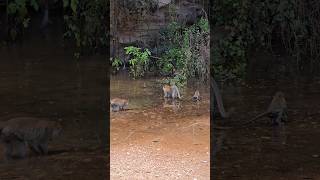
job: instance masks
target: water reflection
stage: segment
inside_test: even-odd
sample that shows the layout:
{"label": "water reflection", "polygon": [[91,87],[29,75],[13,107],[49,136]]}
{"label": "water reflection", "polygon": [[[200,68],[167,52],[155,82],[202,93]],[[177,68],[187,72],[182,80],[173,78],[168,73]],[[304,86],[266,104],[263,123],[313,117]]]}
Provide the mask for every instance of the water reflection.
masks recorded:
{"label": "water reflection", "polygon": [[[111,76],[111,98],[119,97],[128,98],[130,110],[119,113],[111,113],[111,178],[118,179],[127,179],[134,176],[143,179],[153,179],[158,177],[164,179],[171,179],[177,177],[177,174],[184,179],[192,177],[202,179],[207,179],[210,173],[209,166],[210,139],[209,98],[209,90],[206,86],[200,87],[192,84],[181,92],[183,98],[175,100],[164,98],[162,88],[155,77],[144,79],[132,80],[129,76]],[[203,99],[197,103],[192,101],[192,97],[196,88],[198,87]]]}
{"label": "water reflection", "polygon": [[[297,179],[305,177],[310,177],[317,179],[315,168],[319,168],[318,158],[314,158],[320,148],[320,145],[316,141],[320,136],[319,132],[314,128],[318,126],[318,118],[310,115],[318,112],[320,108],[318,101],[320,97],[320,93],[315,93],[320,87],[319,83],[313,82],[295,81],[291,84],[287,81],[269,81],[255,81],[245,85],[236,85],[237,91],[227,89],[232,87],[225,86],[223,96],[227,109],[231,107],[235,107],[235,115],[229,119],[223,120],[216,117],[215,122],[222,124],[222,121],[231,126],[236,123],[240,123],[248,120],[265,110],[270,102],[274,93],[279,90],[284,91],[288,106],[288,121],[282,126],[272,126],[268,118],[263,118],[247,127],[238,127],[231,130],[226,130],[227,136],[222,144],[222,147],[216,155],[216,163],[213,171],[215,179],[231,179],[236,176],[239,179]],[[217,138],[221,131],[217,130],[215,134]],[[303,171],[297,171],[297,169],[303,169]]]}
{"label": "water reflection", "polygon": [[[63,135],[55,141],[49,144],[49,151],[62,153],[55,154],[50,152],[52,155],[40,158],[36,157],[28,158],[24,160],[17,160],[9,164],[0,164],[0,179],[5,178],[11,178],[12,174],[21,179],[37,179],[38,176],[61,178],[62,176],[67,178],[88,177],[84,173],[78,172],[81,168],[100,175],[105,173],[101,168],[105,162],[102,155],[101,147],[106,140],[105,132],[106,102],[106,65],[104,56],[86,57],[77,61],[73,58],[72,53],[65,52],[63,48],[59,48],[54,45],[40,45],[35,41],[31,41],[18,48],[14,47],[9,47],[3,48],[0,52],[1,63],[0,70],[0,91],[1,99],[0,106],[1,110],[0,117],[0,122],[9,118],[22,116],[43,117],[53,120],[62,122],[63,130]],[[74,163],[75,161],[89,158],[88,163],[84,165],[83,162]],[[99,165],[101,170],[92,170]],[[0,152],[2,156],[3,147],[0,147]],[[64,174],[67,170],[69,174]],[[3,160],[1,155],[0,161]],[[38,173],[40,169],[42,173]],[[91,153],[90,158],[88,153]]]}
{"label": "water reflection", "polygon": [[273,143],[275,147],[281,147],[285,145],[286,145],[287,136],[286,132],[286,128],[284,124],[283,126],[276,126],[272,128],[272,143]]}

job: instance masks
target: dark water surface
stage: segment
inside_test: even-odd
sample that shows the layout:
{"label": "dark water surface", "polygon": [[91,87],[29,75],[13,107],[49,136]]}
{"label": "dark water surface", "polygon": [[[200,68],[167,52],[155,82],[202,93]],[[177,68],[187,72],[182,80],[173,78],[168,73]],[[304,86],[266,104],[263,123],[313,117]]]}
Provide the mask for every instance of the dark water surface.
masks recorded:
{"label": "dark water surface", "polygon": [[223,96],[227,109],[232,107],[235,108],[235,114],[229,119],[223,120],[219,118],[216,119],[217,125],[223,121],[230,125],[236,122],[246,121],[266,110],[275,92],[280,90],[284,92],[288,105],[288,122],[282,127],[272,127],[267,118],[264,118],[257,122],[252,124],[247,127],[222,131],[216,130],[215,134],[218,138],[223,136],[223,142],[220,151],[216,154],[215,165],[212,169],[214,174],[214,179],[242,179],[246,180],[283,179],[289,180],[302,179],[320,179],[320,145],[318,142],[320,137],[320,133],[319,129],[320,125],[320,106],[319,102],[320,98],[320,81],[316,81],[296,80],[293,79],[289,81],[267,81],[261,80],[249,83],[248,86],[224,86]]}
{"label": "dark water surface", "polygon": [[107,157],[102,147],[106,142],[107,102],[106,103],[107,91],[107,69],[106,58],[102,56],[83,57],[78,60],[73,58],[73,50],[66,46],[62,46],[62,39],[57,36],[50,36],[45,40],[40,37],[27,37],[23,43],[0,48],[0,106],[1,110],[0,115],[0,120],[3,121],[11,117],[25,116],[50,118],[50,120],[61,121],[63,128],[63,135],[49,144],[49,156],[39,157],[34,156],[21,160],[4,161],[2,156],[3,146],[0,147],[1,154],[0,163],[0,179],[106,179]]}

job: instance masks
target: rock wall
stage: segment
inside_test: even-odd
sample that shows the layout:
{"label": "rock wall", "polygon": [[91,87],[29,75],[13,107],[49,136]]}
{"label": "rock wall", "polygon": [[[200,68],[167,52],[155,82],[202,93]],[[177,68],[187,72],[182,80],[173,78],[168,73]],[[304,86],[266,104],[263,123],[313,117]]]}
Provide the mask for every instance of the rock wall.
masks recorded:
{"label": "rock wall", "polygon": [[118,0],[120,1],[112,0],[110,5],[111,13],[110,26],[111,34],[110,51],[111,57],[118,57],[126,61],[126,57],[123,48],[129,45],[134,45],[142,48],[146,47],[152,49],[158,45],[159,30],[174,20],[188,25],[196,22],[201,17],[206,17],[206,13],[205,4],[193,1],[183,0],[176,1],[172,0]]}

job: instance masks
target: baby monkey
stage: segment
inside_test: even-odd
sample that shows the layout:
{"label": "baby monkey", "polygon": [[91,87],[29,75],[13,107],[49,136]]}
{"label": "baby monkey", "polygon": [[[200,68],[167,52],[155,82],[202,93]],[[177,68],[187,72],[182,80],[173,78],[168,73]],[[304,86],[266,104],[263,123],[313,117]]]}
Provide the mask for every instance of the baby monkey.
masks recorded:
{"label": "baby monkey", "polygon": [[282,123],[280,122],[285,122],[287,119],[287,104],[283,93],[279,91],[274,96],[266,112],[264,112],[260,114],[251,120],[245,123],[246,124],[253,122],[260,118],[264,116],[267,116],[271,118],[273,126],[274,125],[279,125]]}
{"label": "baby monkey", "polygon": [[193,101],[200,101],[200,94],[198,90],[196,90],[192,98]]}
{"label": "baby monkey", "polygon": [[111,107],[113,112],[115,112],[127,109],[128,103],[129,105],[129,100],[125,99],[117,98],[115,98],[111,100],[110,103]]}
{"label": "baby monkey", "polygon": [[164,97],[166,98],[170,98],[174,99],[177,98],[181,99],[180,93],[178,87],[175,85],[169,86],[171,85],[164,85],[163,87]]}

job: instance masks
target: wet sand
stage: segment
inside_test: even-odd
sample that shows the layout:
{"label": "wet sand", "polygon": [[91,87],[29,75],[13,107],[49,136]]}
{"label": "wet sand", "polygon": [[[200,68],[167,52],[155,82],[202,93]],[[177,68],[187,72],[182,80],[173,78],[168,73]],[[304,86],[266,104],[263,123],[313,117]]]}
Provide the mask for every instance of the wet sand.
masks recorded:
{"label": "wet sand", "polygon": [[[162,95],[161,88],[157,87],[154,79],[150,80],[142,80],[133,82],[117,83],[120,81],[126,81],[122,79],[111,80],[111,98],[121,96],[124,98],[129,98],[129,103],[133,101],[129,111],[111,112],[111,148],[110,152],[111,174],[111,179],[209,179],[210,173],[210,128],[208,92],[203,92],[204,100],[197,104],[192,102],[191,99],[194,88],[188,88],[184,94],[184,98],[181,102],[181,109],[174,109],[173,107],[163,106],[164,101]],[[135,102],[134,99],[142,99],[143,92],[147,92],[145,103]],[[143,89],[143,82],[147,83],[147,89]],[[130,91],[125,87],[130,87]]]}

